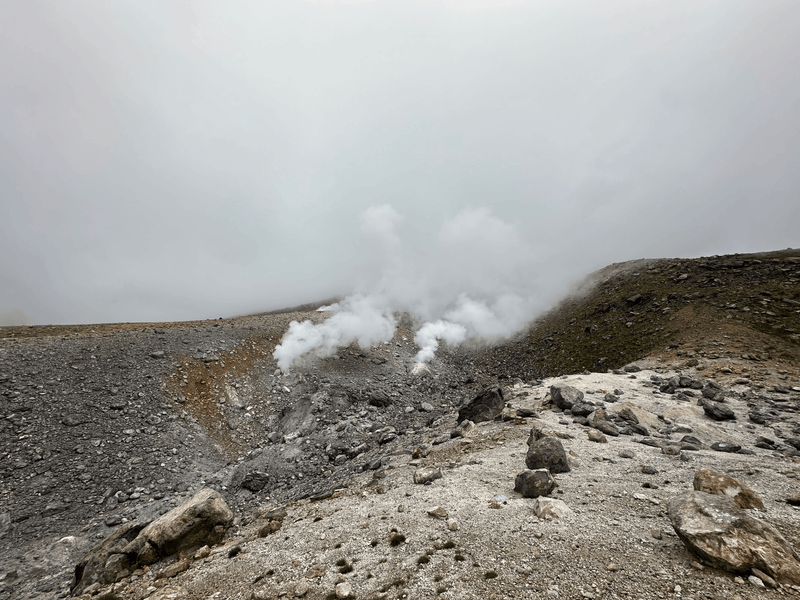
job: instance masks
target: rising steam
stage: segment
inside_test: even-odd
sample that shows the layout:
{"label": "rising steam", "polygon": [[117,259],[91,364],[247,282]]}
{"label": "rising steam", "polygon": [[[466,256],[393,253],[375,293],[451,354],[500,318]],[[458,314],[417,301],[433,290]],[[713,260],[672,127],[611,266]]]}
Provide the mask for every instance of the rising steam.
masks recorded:
{"label": "rising steam", "polygon": [[273,354],[280,368],[286,370],[296,358],[311,351],[321,355],[330,355],[339,347],[356,341],[363,347],[392,339],[396,326],[394,311],[407,311],[425,321],[413,339],[420,349],[415,359],[420,363],[430,362],[442,341],[454,346],[472,338],[490,341],[509,336],[522,328],[542,305],[534,275],[537,271],[532,252],[516,228],[482,208],[464,210],[445,223],[427,247],[417,250],[404,244],[399,230],[404,220],[391,205],[371,206],[360,216],[361,229],[367,244],[365,277],[358,291],[337,305],[325,308],[335,313],[323,323],[293,322]]}

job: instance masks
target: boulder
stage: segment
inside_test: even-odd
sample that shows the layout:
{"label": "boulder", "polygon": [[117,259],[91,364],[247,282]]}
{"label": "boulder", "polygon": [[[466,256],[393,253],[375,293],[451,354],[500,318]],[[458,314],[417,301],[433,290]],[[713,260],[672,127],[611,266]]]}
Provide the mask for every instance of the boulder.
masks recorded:
{"label": "boulder", "polygon": [[503,390],[500,386],[495,385],[487,387],[480,391],[476,397],[460,409],[458,415],[458,423],[468,419],[474,423],[487,421],[491,421],[500,414],[505,405]]}
{"label": "boulder", "polygon": [[126,576],[133,570],[130,559],[124,551],[128,544],[137,537],[147,523],[126,523],[114,531],[107,537],[89,550],[80,558],[75,567],[71,587],[71,594],[75,596],[81,595],[88,586],[95,584],[105,585],[116,582],[118,578]]}
{"label": "boulder", "polygon": [[686,547],[709,566],[736,573],[749,573],[753,568],[762,571],[781,583],[800,584],[800,557],[782,535],[768,523],[747,513],[730,497],[714,495],[699,491],[690,491],[670,500],[668,504],[668,515],[675,531]]}
{"label": "boulder", "polygon": [[717,421],[732,420],[736,419],[735,413],[728,407],[723,405],[718,402],[707,400],[709,401],[702,401],[701,405],[706,415]]}
{"label": "boulder", "polygon": [[533,470],[540,469],[548,469],[550,473],[565,473],[570,471],[570,469],[566,453],[560,441],[554,437],[546,436],[529,442],[529,447],[527,452],[525,461],[528,468]]}
{"label": "boulder", "polygon": [[516,476],[514,490],[520,493],[527,498],[536,498],[549,495],[557,485],[548,469],[537,469],[535,470],[526,470],[521,472]]}
{"label": "boulder", "polygon": [[550,387],[550,393],[552,402],[559,408],[563,410],[567,410],[571,409],[573,405],[582,401],[584,397],[584,393],[571,386],[565,385],[554,385]]}
{"label": "boulder", "polygon": [[732,477],[710,469],[701,469],[696,472],[693,483],[693,486],[695,490],[714,495],[722,495],[730,497],[742,508],[747,509],[765,509],[763,503],[753,490]]}
{"label": "boulder", "polygon": [[138,535],[123,551],[130,556],[139,564],[148,565],[177,552],[191,548],[206,545],[212,546],[220,541],[225,530],[233,520],[233,513],[221,495],[211,488],[203,488],[185,503],[171,510],[149,524]]}

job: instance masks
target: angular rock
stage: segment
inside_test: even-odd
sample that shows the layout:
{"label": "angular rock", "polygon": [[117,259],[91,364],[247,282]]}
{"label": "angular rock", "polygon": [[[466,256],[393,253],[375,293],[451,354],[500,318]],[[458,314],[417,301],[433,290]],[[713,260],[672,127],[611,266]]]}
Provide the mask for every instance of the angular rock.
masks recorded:
{"label": "angular rock", "polygon": [[786,539],[773,527],[765,521],[753,517],[742,509],[729,496],[718,496],[698,491],[690,491],[670,500],[668,504],[668,514],[674,530],[687,548],[709,566],[736,573],[748,573],[754,568],[764,572],[781,583],[800,584],[800,558]]}
{"label": "angular rock", "polygon": [[620,435],[620,431],[614,424],[607,420],[601,420],[594,425],[595,428],[601,432],[611,436],[616,437]]}
{"label": "angular rock", "polygon": [[500,386],[494,385],[487,387],[480,391],[476,397],[460,409],[458,415],[458,423],[468,419],[474,423],[491,421],[500,414],[505,405],[503,390]]}
{"label": "angular rock", "polygon": [[742,508],[747,509],[756,509],[763,510],[764,506],[761,500],[754,491],[737,480],[723,473],[709,469],[701,469],[696,472],[693,483],[693,486],[695,490],[714,495],[722,495],[730,497]]}
{"label": "angular rock", "polygon": [[451,432],[451,438],[461,437],[464,438],[469,437],[474,434],[477,430],[476,426],[473,421],[468,420],[460,422],[458,426]]}
{"label": "angular rock", "polygon": [[268,474],[260,471],[251,471],[245,475],[244,479],[242,480],[241,487],[254,492],[260,491],[267,485],[269,478]]}
{"label": "angular rock", "polygon": [[706,415],[717,421],[732,420],[736,419],[735,413],[728,407],[714,401],[703,401],[701,405]]}
{"label": "angular rock", "polygon": [[441,478],[443,476],[441,468],[431,466],[418,469],[414,472],[413,479],[415,484],[425,484]]}
{"label": "angular rock", "polygon": [[563,410],[568,410],[572,408],[573,404],[581,402],[584,397],[584,393],[571,386],[565,385],[552,385],[550,388],[551,400],[557,407]]}
{"label": "angular rock", "polygon": [[721,452],[734,453],[739,452],[742,448],[740,445],[723,442],[716,442],[711,444],[710,448],[715,451]]}
{"label": "angular rock", "polygon": [[595,411],[596,407],[588,404],[576,403],[571,407],[570,411],[573,415],[586,417]]}
{"label": "angular rock", "polygon": [[544,498],[540,497],[535,500],[533,506],[533,512],[538,518],[548,520],[561,519],[572,514],[573,511],[563,501],[550,498]]}
{"label": "angular rock", "polygon": [[590,441],[598,443],[608,443],[607,439],[599,430],[595,429],[589,429],[587,432],[588,438]]}
{"label": "angular rock", "polygon": [[541,469],[547,469],[551,473],[565,473],[570,471],[570,469],[566,453],[560,441],[554,437],[546,436],[534,441],[529,441],[529,447],[527,452],[525,461],[528,468],[532,470]]}
{"label": "angular rock", "polygon": [[557,485],[554,480],[550,472],[546,469],[537,469],[535,470],[526,470],[521,472],[516,476],[514,490],[520,493],[527,498],[536,498],[549,495]]}
{"label": "angular rock", "polygon": [[233,513],[221,495],[211,488],[203,488],[185,503],[171,510],[146,526],[132,542],[123,551],[135,558],[138,564],[149,565],[164,557],[195,546],[214,545],[220,541],[225,530],[233,521]]}
{"label": "angular rock", "polygon": [[[113,583],[121,572],[120,566],[123,561],[130,565],[130,560],[124,550],[146,525],[146,523],[128,523],[119,528],[84,554],[76,564],[72,582],[70,587],[72,595],[76,596],[81,595],[86,588],[95,584],[103,585]],[[110,568],[106,570],[107,563]]]}

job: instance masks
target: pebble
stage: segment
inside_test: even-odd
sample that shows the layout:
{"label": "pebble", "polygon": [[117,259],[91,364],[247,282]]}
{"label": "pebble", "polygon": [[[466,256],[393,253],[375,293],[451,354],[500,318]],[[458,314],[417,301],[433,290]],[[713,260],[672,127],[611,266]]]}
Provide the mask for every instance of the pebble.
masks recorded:
{"label": "pebble", "polygon": [[336,597],[340,599],[349,598],[352,594],[352,585],[348,582],[345,581],[336,585],[335,590]]}

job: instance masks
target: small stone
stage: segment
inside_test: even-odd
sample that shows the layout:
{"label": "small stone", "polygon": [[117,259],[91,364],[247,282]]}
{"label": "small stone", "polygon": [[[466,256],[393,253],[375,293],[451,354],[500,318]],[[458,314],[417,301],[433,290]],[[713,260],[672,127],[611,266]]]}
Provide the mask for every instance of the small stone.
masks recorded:
{"label": "small stone", "polygon": [[305,577],[309,579],[318,578],[324,576],[326,571],[324,567],[320,564],[314,564],[305,572]]}
{"label": "small stone", "polygon": [[308,583],[304,581],[302,581],[296,585],[294,589],[294,597],[301,597],[305,595],[309,591],[310,587]]}
{"label": "small stone", "polygon": [[757,568],[752,568],[751,571],[753,575],[757,577],[763,582],[766,587],[774,589],[777,588],[777,582],[771,577]]}
{"label": "small stone", "polygon": [[442,506],[437,506],[432,509],[427,511],[427,514],[433,517],[441,519],[447,519],[448,513]]}
{"label": "small stone", "polygon": [[749,575],[748,580],[749,582],[756,587],[761,588],[765,588],[765,585],[763,581],[759,578],[753,575]]}
{"label": "small stone", "polygon": [[608,443],[607,438],[599,430],[595,429],[589,429],[587,432],[588,439],[593,442],[600,443]]}
{"label": "small stone", "polygon": [[635,457],[635,453],[629,450],[623,450],[617,455],[622,458],[631,459]]}
{"label": "small stone", "polygon": [[661,540],[663,539],[663,535],[661,531],[659,530],[651,530],[651,535],[654,539]]}
{"label": "small stone", "polygon": [[615,563],[612,562],[607,565],[607,570],[613,572],[619,571],[619,566]]}
{"label": "small stone", "polygon": [[435,480],[443,477],[441,469],[437,467],[424,467],[415,471],[413,478],[415,484],[428,484]]}
{"label": "small stone", "polygon": [[336,585],[335,590],[336,597],[340,599],[347,598],[352,595],[352,586],[349,582],[345,581]]}
{"label": "small stone", "polygon": [[448,529],[451,531],[457,531],[459,527],[457,521],[453,519],[449,519],[451,520],[448,520]]}

